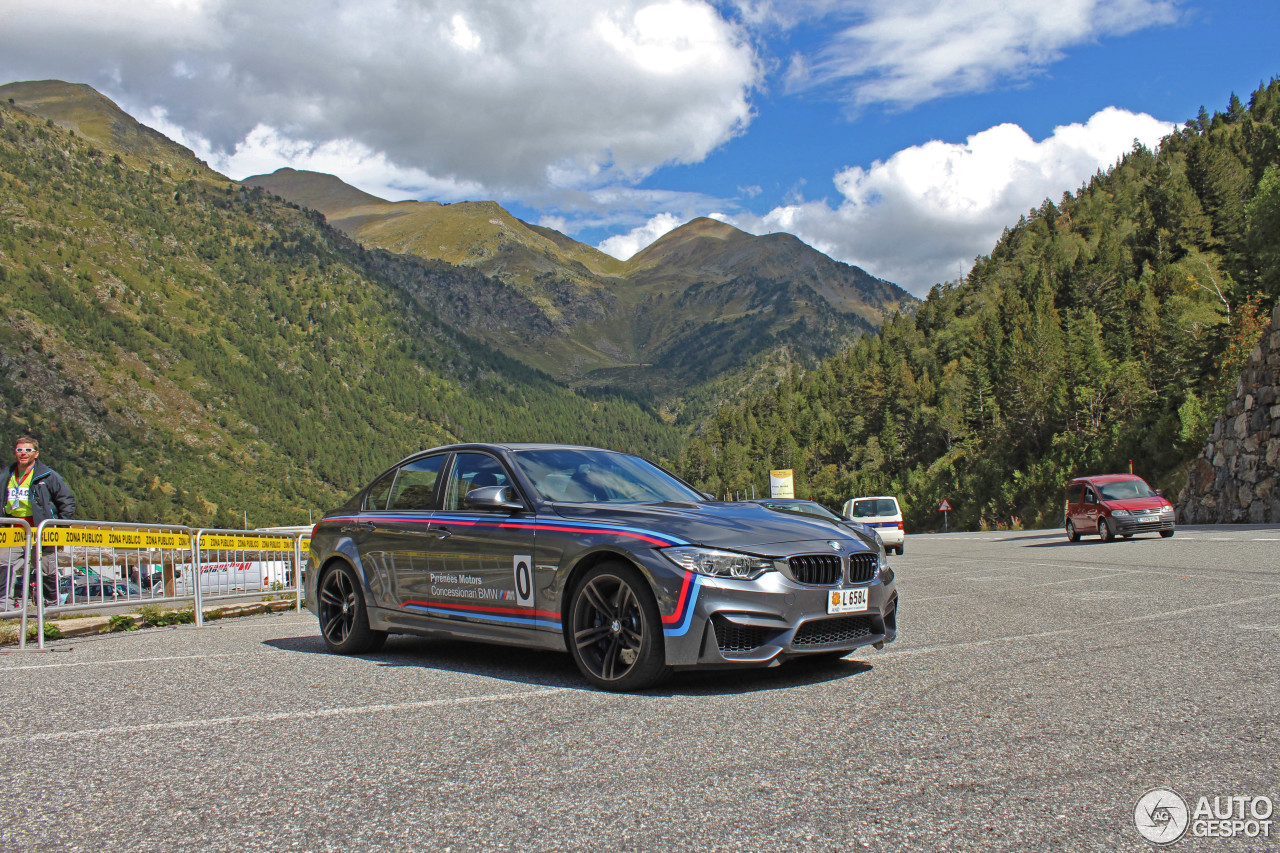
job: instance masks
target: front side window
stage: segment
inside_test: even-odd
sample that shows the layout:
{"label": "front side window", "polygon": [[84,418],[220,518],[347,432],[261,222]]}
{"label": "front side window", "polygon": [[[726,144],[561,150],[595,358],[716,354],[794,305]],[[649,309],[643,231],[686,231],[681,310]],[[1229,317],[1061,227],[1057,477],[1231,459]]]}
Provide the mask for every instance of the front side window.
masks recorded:
{"label": "front side window", "polygon": [[445,458],[442,454],[412,461],[401,467],[398,472],[388,505],[388,509],[402,511],[430,511],[433,507],[433,499],[436,483]]}
{"label": "front side window", "polygon": [[444,510],[466,510],[465,497],[469,491],[488,486],[504,486],[510,484],[510,480],[505,470],[497,460],[486,454],[470,452],[457,453],[445,493]]}

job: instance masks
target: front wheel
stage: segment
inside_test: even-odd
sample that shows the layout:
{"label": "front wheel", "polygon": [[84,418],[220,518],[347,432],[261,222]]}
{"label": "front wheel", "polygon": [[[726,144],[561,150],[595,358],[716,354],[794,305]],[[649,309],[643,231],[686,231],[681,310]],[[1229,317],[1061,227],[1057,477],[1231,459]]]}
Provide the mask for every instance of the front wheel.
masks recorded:
{"label": "front wheel", "polygon": [[655,600],[647,582],[637,570],[621,562],[607,562],[593,568],[578,582],[571,597],[567,644],[576,665],[585,678],[598,688],[618,692],[641,690],[658,685],[668,674],[660,619]]}
{"label": "front wheel", "polygon": [[1106,518],[1099,518],[1098,523],[1098,534],[1104,543],[1113,541],[1115,537]]}
{"label": "front wheel", "polygon": [[376,651],[384,645],[388,632],[371,630],[360,584],[352,569],[344,564],[339,564],[328,570],[320,580],[318,596],[319,600],[319,620],[322,636],[330,651],[340,654],[358,654]]}
{"label": "front wheel", "polygon": [[1163,538],[1169,538],[1174,536],[1175,530],[1161,530],[1159,535]]}
{"label": "front wheel", "polygon": [[1080,537],[1079,533],[1075,529],[1073,524],[1068,520],[1065,527],[1068,540],[1073,543],[1079,541]]}

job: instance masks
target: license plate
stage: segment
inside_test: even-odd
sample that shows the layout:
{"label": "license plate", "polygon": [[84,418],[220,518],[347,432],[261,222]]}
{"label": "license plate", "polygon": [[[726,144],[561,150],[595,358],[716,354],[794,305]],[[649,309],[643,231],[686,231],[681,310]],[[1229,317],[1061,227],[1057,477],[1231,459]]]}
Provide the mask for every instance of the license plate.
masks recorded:
{"label": "license plate", "polygon": [[860,587],[833,591],[827,597],[827,614],[833,614],[859,612],[865,612],[868,608],[868,587]]}

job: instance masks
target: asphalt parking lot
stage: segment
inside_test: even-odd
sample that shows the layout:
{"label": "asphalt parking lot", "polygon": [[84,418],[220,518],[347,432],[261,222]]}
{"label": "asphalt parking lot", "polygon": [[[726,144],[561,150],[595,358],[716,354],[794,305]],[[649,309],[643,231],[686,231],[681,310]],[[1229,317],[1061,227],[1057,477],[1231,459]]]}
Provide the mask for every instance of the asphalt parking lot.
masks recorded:
{"label": "asphalt parking lot", "polygon": [[[1280,527],[1182,528],[1174,538],[1068,544],[1060,531],[910,536],[895,566],[902,603],[899,642],[831,664],[803,664],[762,671],[679,675],[658,691],[622,697],[587,689],[567,656],[395,636],[379,654],[347,659],[326,654],[311,615],[282,614],[49,643],[49,651],[0,654],[0,849],[8,851],[408,851],[724,851],[1151,850],[1135,826],[1135,804],[1150,788],[1167,787],[1194,808],[1199,797],[1280,797]],[[1271,838],[1184,838],[1169,848],[1188,852],[1280,849],[1279,813]]]}

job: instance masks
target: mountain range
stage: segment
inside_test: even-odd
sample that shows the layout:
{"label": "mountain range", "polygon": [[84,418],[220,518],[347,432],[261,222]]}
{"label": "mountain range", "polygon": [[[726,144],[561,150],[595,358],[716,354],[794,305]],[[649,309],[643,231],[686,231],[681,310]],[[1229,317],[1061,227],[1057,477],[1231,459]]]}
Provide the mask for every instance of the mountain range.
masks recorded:
{"label": "mountain range", "polygon": [[573,385],[646,389],[668,399],[697,386],[743,373],[756,361],[781,352],[807,359],[831,355],[862,334],[877,330],[887,317],[912,307],[917,301],[900,288],[826,256],[789,234],[753,236],[720,221],[700,217],[674,230],[625,262],[554,230],[522,221],[492,201],[453,203],[382,200],[348,185],[334,176],[285,168],[242,181],[323,213],[327,221],[366,246],[476,270],[506,289],[510,298],[527,306],[500,328],[479,320],[464,327],[516,358]]}

